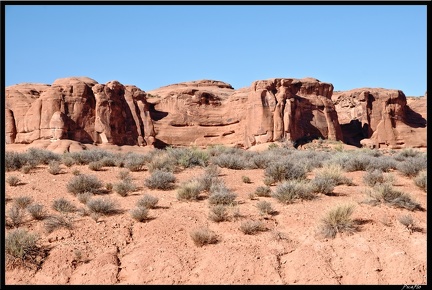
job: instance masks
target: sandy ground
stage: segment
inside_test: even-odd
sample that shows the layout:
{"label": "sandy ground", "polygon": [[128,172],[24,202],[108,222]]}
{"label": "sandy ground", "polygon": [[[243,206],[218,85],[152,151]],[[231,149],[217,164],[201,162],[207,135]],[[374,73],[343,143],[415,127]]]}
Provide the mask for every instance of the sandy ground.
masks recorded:
{"label": "sandy ground", "polygon": [[[301,201],[286,205],[271,197],[259,197],[251,201],[248,194],[263,184],[264,174],[263,169],[245,170],[233,170],[222,168],[220,176],[237,195],[238,204],[231,209],[233,213],[236,209],[241,215],[219,224],[208,219],[209,204],[205,197],[199,201],[189,202],[178,201],[176,197],[177,191],[148,190],[143,181],[151,174],[147,171],[131,172],[137,191],[123,197],[113,191],[107,195],[124,212],[110,216],[103,216],[97,221],[88,216],[72,213],[73,229],[58,229],[48,235],[42,222],[33,220],[27,215],[22,227],[40,235],[40,244],[50,249],[49,254],[39,270],[20,268],[5,270],[6,285],[19,284],[203,284],[319,284],[342,285],[354,284],[405,285],[426,284],[427,267],[426,260],[427,242],[426,235],[427,195],[408,178],[394,170],[396,188],[411,195],[426,211],[411,211],[381,205],[375,206],[362,203],[367,197],[365,191],[368,187],[362,181],[363,171],[346,173],[354,182],[354,186],[340,185],[336,187],[334,196],[321,195],[315,200]],[[21,185],[13,187],[6,183],[6,209],[13,203],[13,199],[20,196],[30,196],[35,203],[43,204],[49,214],[58,214],[51,207],[53,200],[63,197],[79,208],[85,207],[75,196],[67,192],[66,185],[73,176],[72,171],[78,169],[81,173],[95,175],[103,182],[117,183],[120,167],[105,167],[103,171],[92,171],[86,166],[73,166],[69,168],[63,165],[61,174],[51,175],[45,166],[39,166],[30,173],[25,174],[18,171],[6,172],[6,176],[17,175],[21,180]],[[360,230],[351,235],[340,233],[334,239],[317,236],[317,228],[324,213],[340,204],[355,204],[353,216],[360,224]],[[150,219],[144,222],[136,222],[130,215],[128,211],[136,207],[137,200],[146,192],[159,198],[158,207],[150,210]],[[218,243],[196,247],[189,233],[199,226],[206,226],[218,234]],[[246,235],[238,229],[245,220],[262,220],[268,229],[253,235]],[[203,173],[204,168],[197,167],[176,173],[177,184]],[[270,201],[277,214],[272,216],[262,216],[255,205],[262,200]],[[411,232],[397,220],[408,213],[414,218],[418,231]],[[248,184],[241,182],[244,175],[250,177],[252,183]],[[20,151],[19,146],[11,147],[6,146],[6,150]]]}

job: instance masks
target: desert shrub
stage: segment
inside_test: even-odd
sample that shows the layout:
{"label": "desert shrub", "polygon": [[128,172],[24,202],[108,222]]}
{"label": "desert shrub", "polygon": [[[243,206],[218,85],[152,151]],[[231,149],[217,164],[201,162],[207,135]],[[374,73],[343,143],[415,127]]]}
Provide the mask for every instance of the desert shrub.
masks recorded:
{"label": "desert shrub", "polygon": [[315,170],[315,179],[332,180],[335,182],[335,186],[338,185],[344,184],[348,185],[352,185],[353,183],[351,179],[345,176],[344,175],[343,167],[336,163],[327,163],[322,166],[322,167]]}
{"label": "desert shrub", "polygon": [[59,199],[55,199],[52,204],[52,208],[57,211],[63,213],[67,213],[74,212],[77,210],[75,206],[69,201],[64,198],[57,198]]}
{"label": "desert shrub", "polygon": [[114,184],[113,187],[114,191],[118,193],[121,196],[126,196],[131,192],[135,191],[137,188],[137,187],[132,181],[128,180],[124,180],[122,181]]}
{"label": "desert shrub", "polygon": [[67,184],[67,190],[72,193],[75,194],[82,193],[86,192],[97,193],[99,189],[103,186],[102,182],[95,176],[91,175],[79,174],[81,175],[74,176]]}
{"label": "desert shrub", "polygon": [[197,179],[192,179],[190,180],[185,182],[181,184],[179,188],[177,190],[177,199],[180,200],[197,200],[199,196],[202,186],[201,188],[200,181]]}
{"label": "desert shrub", "polygon": [[213,206],[210,208],[209,219],[215,222],[220,222],[228,220],[228,211],[226,206],[224,205],[219,204],[214,206]]}
{"label": "desert shrub", "polygon": [[414,179],[414,181],[415,185],[416,185],[422,189],[426,192],[427,190],[427,171],[425,170],[423,170],[418,173],[418,174]]}
{"label": "desert shrub", "polygon": [[61,171],[60,162],[55,160],[51,161],[50,160],[48,167],[48,172],[53,175],[56,175],[60,173]]}
{"label": "desert shrub", "polygon": [[100,171],[103,167],[103,165],[102,161],[93,161],[88,164],[88,168],[93,171]]}
{"label": "desert shrub", "polygon": [[337,183],[334,179],[328,176],[324,175],[320,176],[315,176],[315,177],[311,182],[312,191],[316,193],[322,193],[327,195],[331,195]]}
{"label": "desert shrub", "polygon": [[9,175],[6,179],[6,182],[11,186],[15,186],[19,185],[21,181],[17,176],[13,175]]}
{"label": "desert shrub", "polygon": [[384,175],[382,171],[377,169],[372,169],[374,170],[368,171],[363,175],[363,180],[366,185],[370,186],[374,186],[377,184],[384,183],[385,180]]}
{"label": "desert shrub", "polygon": [[73,175],[76,176],[80,175],[81,173],[78,169],[74,169],[72,172]]}
{"label": "desert shrub", "polygon": [[152,173],[155,171],[164,171],[173,173],[176,169],[176,167],[177,161],[170,155],[166,152],[158,149],[153,151],[156,152],[151,155],[151,161],[148,162],[147,166],[149,171]]}
{"label": "desert shrub", "polygon": [[373,199],[368,202],[373,204],[380,203],[384,203],[396,207],[400,208],[404,208],[412,211],[415,210],[423,210],[419,203],[415,202],[410,195],[394,189],[389,183],[384,183],[374,186],[372,192],[369,192],[369,196]]}
{"label": "desert shrub", "polygon": [[159,169],[155,169],[151,174],[150,177],[145,180],[145,184],[148,188],[153,189],[169,190],[173,188],[174,188],[176,179],[175,175],[171,172],[163,171]]}
{"label": "desert shrub", "polygon": [[100,162],[102,165],[102,167],[115,167],[116,165],[116,161],[117,157],[113,156],[104,156],[101,160],[97,161]]}
{"label": "desert shrub", "polygon": [[246,184],[251,183],[251,179],[247,176],[242,176],[242,179],[243,183],[248,183]]}
{"label": "desert shrub", "polygon": [[293,202],[297,199],[305,199],[307,200],[312,199],[316,196],[312,192],[311,186],[305,182],[301,181],[294,180],[292,181],[285,181],[280,184],[276,187],[275,192],[272,193],[272,197],[276,198],[279,202],[288,204]]}
{"label": "desert shrub", "polygon": [[275,180],[270,176],[265,176],[263,182],[266,186],[270,186],[274,184],[275,182]]}
{"label": "desert shrub", "polygon": [[373,158],[367,155],[359,153],[352,156],[351,157],[347,162],[343,164],[343,169],[347,171],[347,172],[362,171],[366,171],[366,170],[370,164],[372,159]]}
{"label": "desert shrub", "polygon": [[14,199],[15,206],[16,204],[19,208],[24,209],[28,207],[33,201],[33,199],[31,197],[27,196],[20,196]]}
{"label": "desert shrub", "polygon": [[255,195],[261,197],[270,197],[271,195],[271,190],[269,186],[258,186],[255,190]]}
{"label": "desert shrub", "polygon": [[45,219],[44,224],[45,228],[48,233],[50,233],[59,228],[65,228],[69,230],[73,229],[73,226],[72,221],[68,218],[64,216],[60,215],[51,215]]}
{"label": "desert shrub", "polygon": [[414,220],[411,215],[403,215],[398,218],[398,220],[400,223],[408,228],[412,228],[414,225]]}
{"label": "desert shrub", "polygon": [[92,149],[88,150],[83,150],[81,151],[68,153],[68,156],[72,158],[75,162],[75,164],[83,165],[87,165],[91,162],[99,161],[103,159],[105,157],[113,158],[113,154],[105,150],[99,149]]}
{"label": "desert shrub", "polygon": [[196,166],[200,166],[204,167],[208,165],[210,155],[207,151],[197,148],[180,148],[168,147],[167,152],[173,159],[177,161],[177,165],[181,166],[184,168],[188,168]]}
{"label": "desert shrub", "polygon": [[259,221],[258,221],[249,220],[242,223],[241,224],[239,229],[245,234],[250,235],[252,235],[258,233],[258,232],[267,230],[263,222]]}
{"label": "desert shrub", "polygon": [[149,209],[145,207],[138,207],[136,208],[131,210],[130,213],[131,217],[135,220],[139,222],[142,222],[148,219]]}
{"label": "desert shrub", "polygon": [[25,154],[13,151],[6,151],[5,154],[5,170],[8,171],[13,171],[18,170],[27,163],[27,158]]}
{"label": "desert shrub", "polygon": [[275,211],[272,206],[270,202],[266,201],[259,201],[256,206],[261,213],[264,214],[270,214],[270,215],[274,213]]}
{"label": "desert shrub", "polygon": [[93,193],[89,192],[82,192],[84,193],[79,193],[76,195],[78,200],[82,203],[85,204],[86,204],[88,200],[94,196]]}
{"label": "desert shrub", "polygon": [[67,167],[70,167],[74,165],[75,163],[75,161],[73,157],[68,154],[63,154],[61,158],[61,162]]}
{"label": "desert shrub", "polygon": [[304,150],[300,151],[295,151],[295,152],[291,154],[291,156],[290,160],[295,160],[297,164],[304,168],[306,172],[307,171],[310,171],[316,168],[322,167],[324,162],[324,161],[328,160],[330,155],[326,152],[313,151],[309,150]]}
{"label": "desert shrub", "polygon": [[96,197],[89,199],[87,202],[87,206],[91,212],[91,213],[95,213],[105,215],[109,215],[117,213],[119,211],[117,208],[115,203],[111,200],[107,198],[101,197]]}
{"label": "desert shrub", "polygon": [[123,169],[121,170],[120,170],[118,174],[118,178],[122,180],[131,179],[130,174],[130,170],[128,169]]}
{"label": "desert shrub", "polygon": [[16,205],[12,205],[6,212],[6,225],[10,227],[18,227],[23,223],[24,217],[24,213],[22,209]]}
{"label": "desert shrub", "polygon": [[38,220],[44,220],[47,215],[44,209],[43,205],[39,204],[32,204],[27,207],[28,214],[29,213],[32,217],[33,219]]}
{"label": "desert shrub", "polygon": [[366,170],[371,171],[375,169],[380,170],[384,172],[388,172],[392,169],[396,169],[398,164],[396,160],[394,158],[387,156],[382,156],[378,157],[372,158],[366,169]]}
{"label": "desert shrub", "polygon": [[272,163],[266,168],[264,172],[266,177],[270,177],[276,182],[281,182],[287,180],[300,179],[304,179],[306,176],[306,170],[301,166],[297,164],[291,162],[287,160],[282,160],[284,161],[279,161]]}
{"label": "desert shrub", "polygon": [[150,209],[155,208],[159,200],[157,197],[147,194],[145,194],[138,200],[136,205],[139,207],[149,208]]}
{"label": "desert shrub", "polygon": [[258,168],[263,169],[267,167],[273,160],[272,156],[269,154],[261,153],[257,152],[251,156],[250,163],[250,167],[253,168]]}
{"label": "desert shrub", "polygon": [[113,184],[109,182],[105,184],[105,187],[107,191],[112,191],[113,189]]}
{"label": "desert shrub", "polygon": [[218,174],[219,176],[220,172],[219,168],[215,165],[210,165],[205,168],[203,175],[199,178],[200,188],[200,190],[205,191],[209,191],[211,186],[214,182],[214,181],[218,179]]}
{"label": "desert shrub", "polygon": [[35,234],[29,232],[25,229],[16,229],[10,231],[5,237],[4,243],[5,247],[6,263],[9,267],[14,268],[18,266],[22,266],[27,263],[36,264],[36,258],[41,254],[41,248],[37,244],[39,237]]}
{"label": "desert shrub", "polygon": [[206,227],[200,227],[190,232],[190,235],[195,245],[200,247],[205,245],[208,244],[214,244],[218,242],[218,238],[215,232]]}
{"label": "desert shrub", "polygon": [[25,152],[27,152],[27,156],[28,160],[32,160],[35,164],[42,164],[47,165],[52,161],[60,161],[61,159],[61,155],[60,155],[48,150],[36,148],[30,148]]}
{"label": "desert shrub", "polygon": [[403,149],[394,155],[394,159],[398,161],[403,161],[408,158],[415,157],[420,153],[419,151],[415,150],[412,148],[405,148]]}
{"label": "desert shrub", "polygon": [[354,205],[340,205],[327,212],[321,220],[321,224],[319,229],[321,234],[327,238],[335,238],[336,234],[341,232],[352,233],[357,230],[356,223],[352,220],[351,216],[354,210]]}
{"label": "desert shrub", "polygon": [[405,160],[400,162],[397,166],[397,170],[404,174],[405,176],[412,177],[416,176],[420,171],[428,169],[427,168],[427,160],[426,155],[417,155],[419,156],[406,158]]}
{"label": "desert shrub", "polygon": [[24,172],[22,173],[27,174],[31,172],[31,169],[35,168],[31,165],[27,164],[25,166],[24,164],[21,168],[21,172]]}
{"label": "desert shrub", "polygon": [[149,157],[143,154],[132,153],[128,153],[124,158],[124,161],[123,166],[133,172],[142,171],[149,160]]}
{"label": "desert shrub", "polygon": [[209,203],[212,205],[222,204],[223,205],[230,205],[234,204],[234,201],[237,196],[238,195],[234,193],[229,189],[226,186],[223,182],[219,183],[213,183],[210,189],[210,195],[208,199]]}

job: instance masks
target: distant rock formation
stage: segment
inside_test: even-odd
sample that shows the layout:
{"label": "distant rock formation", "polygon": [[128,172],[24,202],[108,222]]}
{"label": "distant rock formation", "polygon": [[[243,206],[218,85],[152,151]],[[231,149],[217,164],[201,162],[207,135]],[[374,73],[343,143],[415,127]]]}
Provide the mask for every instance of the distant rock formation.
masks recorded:
{"label": "distant rock formation", "polygon": [[[336,109],[338,113],[338,119],[341,126],[344,138],[344,142],[351,145],[378,148],[427,147],[426,132],[426,119],[420,114],[414,111],[407,103],[407,99],[403,92],[399,90],[394,90],[374,88],[360,88],[342,92],[335,92],[332,97]],[[426,98],[424,98],[424,110],[426,110]],[[415,101],[423,101],[420,98]]]}
{"label": "distant rock formation", "polygon": [[5,143],[31,143],[37,140],[71,140],[87,144],[130,145],[163,147],[168,145],[189,146],[203,146],[221,144],[247,148],[257,144],[275,141],[292,141],[295,147],[319,138],[343,141],[350,145],[361,146],[398,148],[406,146],[415,147],[426,147],[426,98],[406,98],[402,91],[370,88],[333,93],[333,85],[313,78],[296,79],[292,78],[278,78],[255,81],[248,87],[235,90],[230,84],[213,80],[200,80],[170,85],[146,92],[133,85],[124,85],[114,80],[102,85],[86,76],[57,79],[52,85],[26,83],[6,87],[5,130]]}

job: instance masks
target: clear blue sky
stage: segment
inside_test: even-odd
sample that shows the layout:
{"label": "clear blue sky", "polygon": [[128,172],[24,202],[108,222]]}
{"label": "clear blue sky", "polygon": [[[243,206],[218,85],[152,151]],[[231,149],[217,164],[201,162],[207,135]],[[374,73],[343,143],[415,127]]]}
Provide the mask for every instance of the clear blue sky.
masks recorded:
{"label": "clear blue sky", "polygon": [[22,6],[7,5],[5,19],[5,72],[6,86],[26,82],[51,84],[55,79],[73,76],[87,76],[102,84],[115,79],[124,84],[133,84],[147,91],[178,82],[206,79],[220,80],[229,83],[236,89],[248,86],[254,81],[276,77],[294,78],[313,77],[333,84],[336,91],[365,87],[395,89],[400,89],[408,96],[422,96],[426,90],[427,23],[426,5],[227,5],[33,5]]}

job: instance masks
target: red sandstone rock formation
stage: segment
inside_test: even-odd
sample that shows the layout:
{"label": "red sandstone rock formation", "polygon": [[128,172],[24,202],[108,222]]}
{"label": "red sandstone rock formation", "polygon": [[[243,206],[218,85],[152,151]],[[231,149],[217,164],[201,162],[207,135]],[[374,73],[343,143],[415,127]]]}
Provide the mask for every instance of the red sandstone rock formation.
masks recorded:
{"label": "red sandstone rock formation", "polygon": [[395,90],[372,88],[362,88],[343,92],[335,92],[332,97],[333,102],[338,113],[339,121],[342,128],[345,143],[358,146],[362,145],[377,148],[387,147],[391,148],[412,147],[426,147],[426,119],[414,111],[407,104],[407,99],[403,92],[399,90]]}

